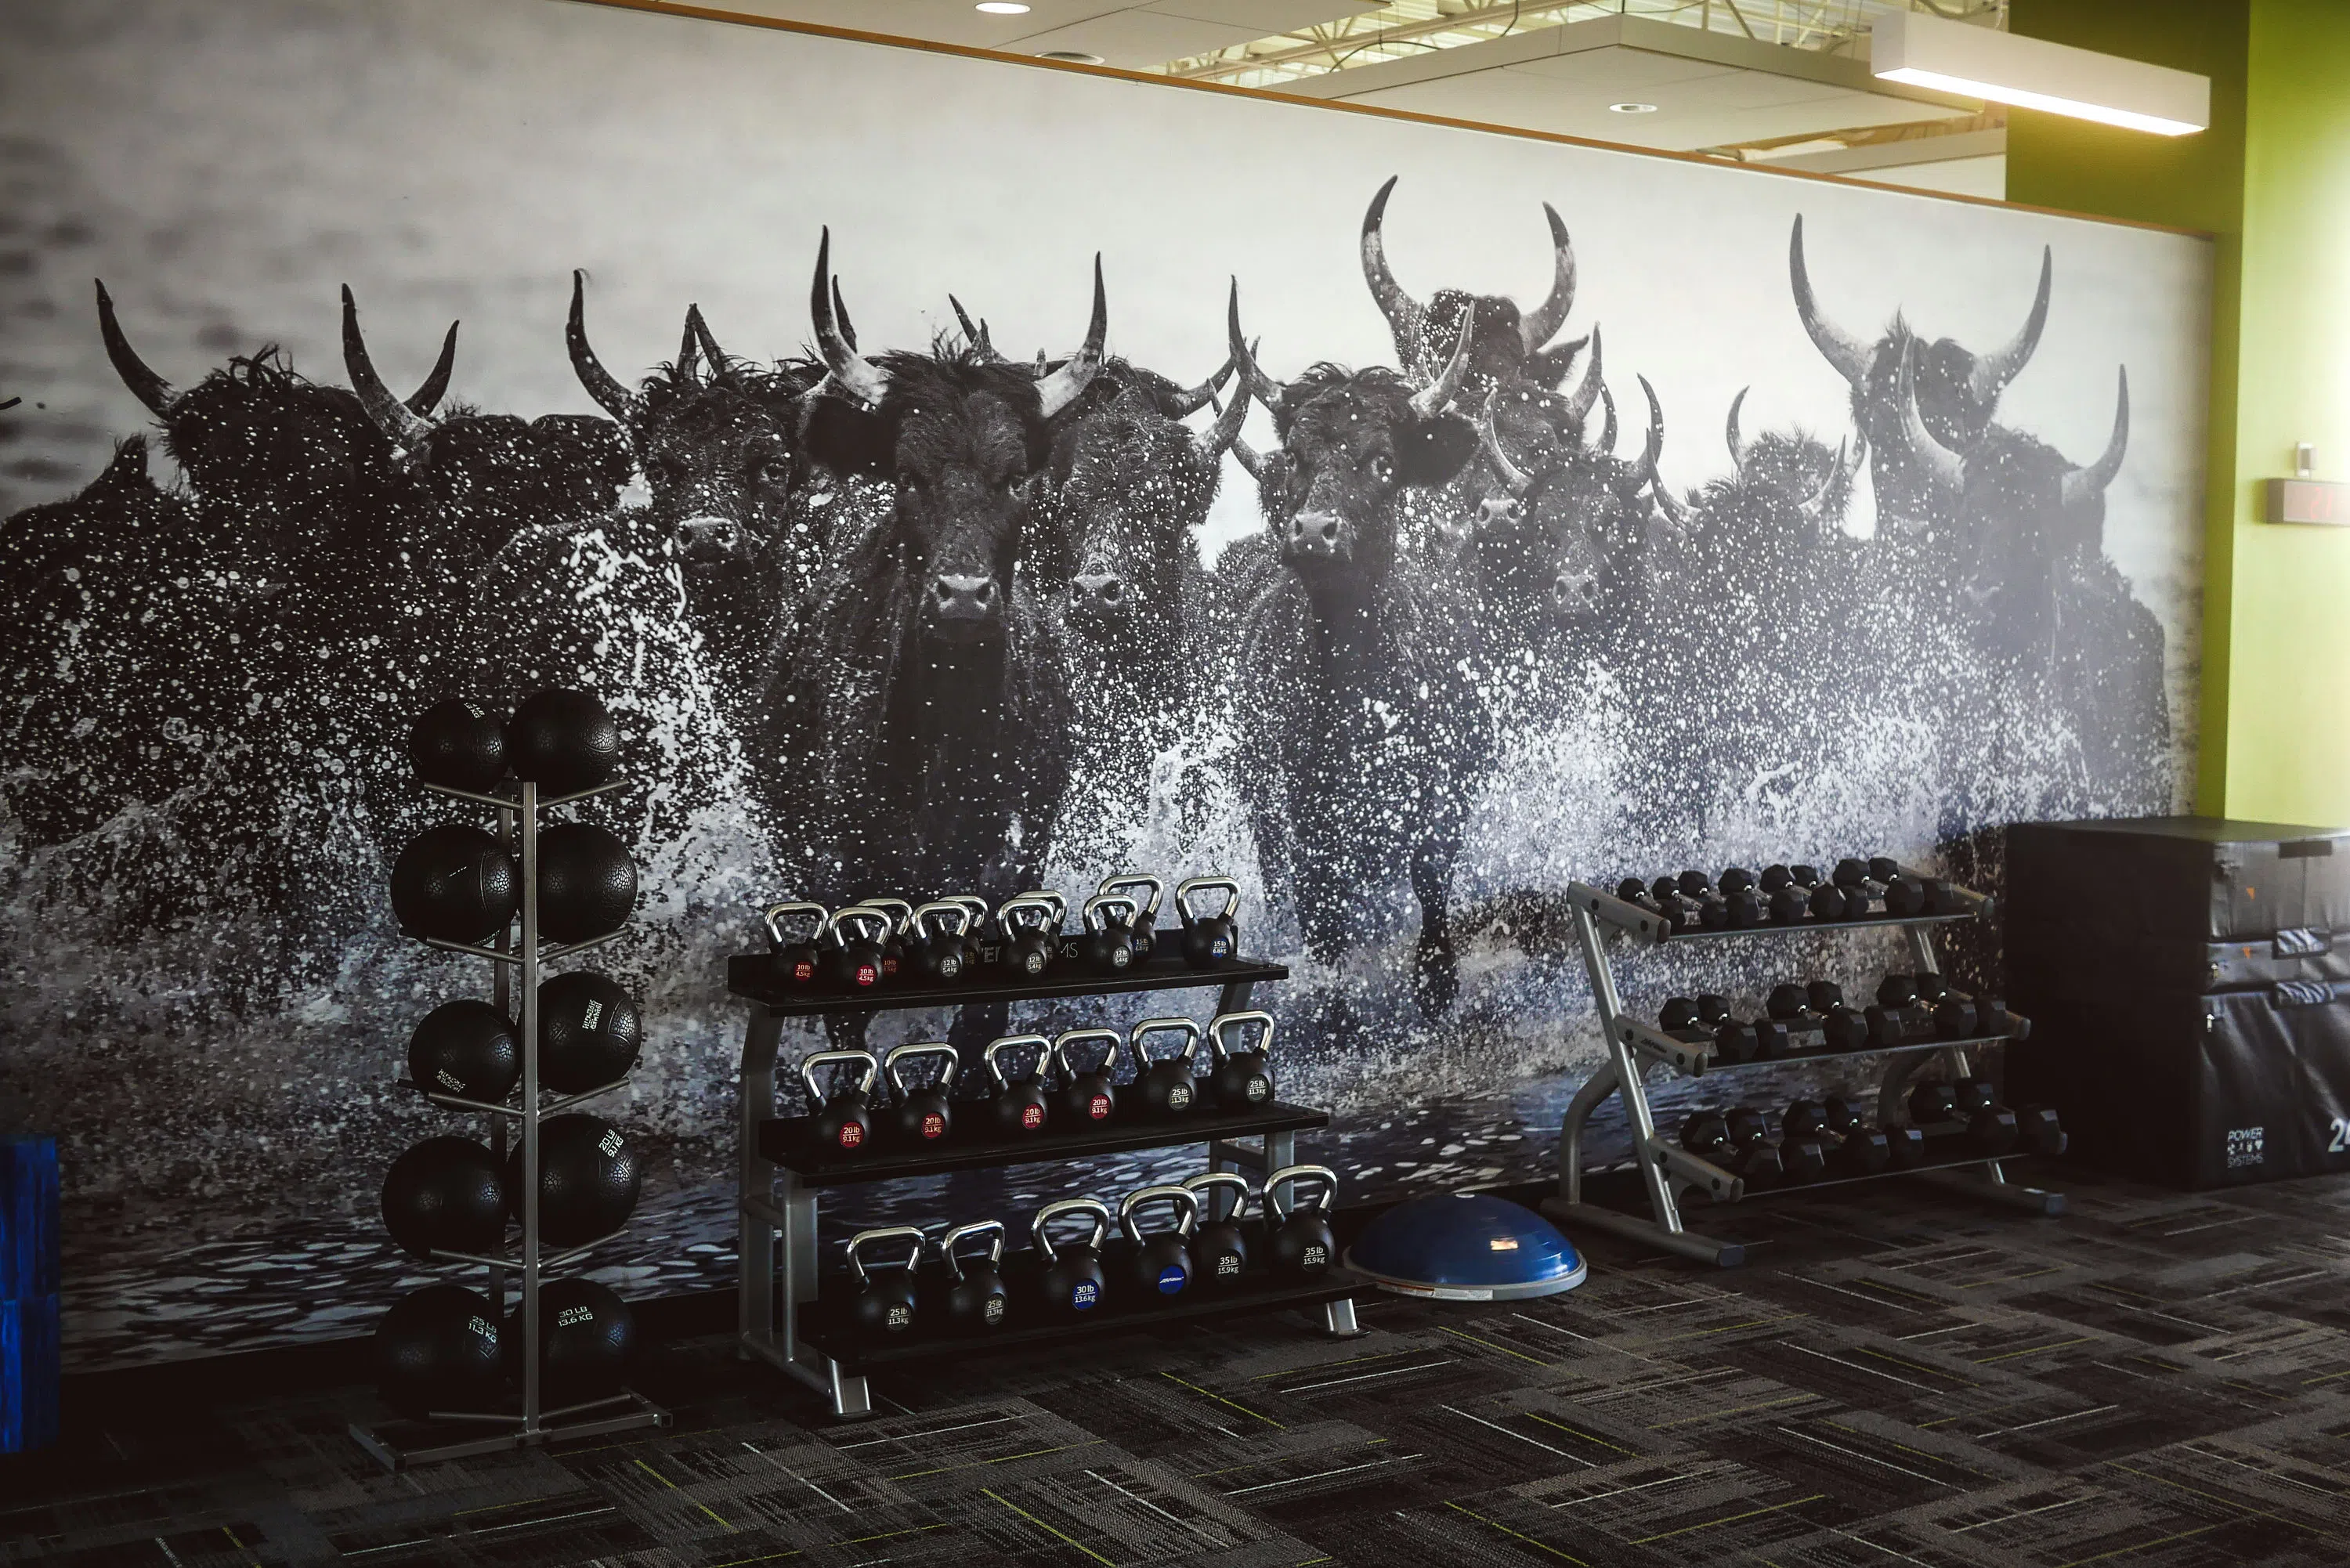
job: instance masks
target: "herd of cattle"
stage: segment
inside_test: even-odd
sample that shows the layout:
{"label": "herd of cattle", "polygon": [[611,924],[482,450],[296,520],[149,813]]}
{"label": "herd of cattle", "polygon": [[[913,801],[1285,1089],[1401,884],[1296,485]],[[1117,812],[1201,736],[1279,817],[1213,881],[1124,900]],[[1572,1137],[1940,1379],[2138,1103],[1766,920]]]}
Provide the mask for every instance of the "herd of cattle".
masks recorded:
{"label": "herd of cattle", "polygon": [[[490,627],[507,635],[499,669],[555,680],[602,655],[611,604],[578,576],[633,573],[691,671],[605,673],[701,689],[793,891],[831,903],[879,888],[1005,894],[1037,883],[1058,841],[1118,858],[1113,828],[1171,750],[1226,736],[1214,765],[1238,794],[1268,888],[1285,897],[1310,951],[1329,960],[1367,933],[1363,890],[1409,888],[1418,908],[1418,995],[1440,1010],[1458,989],[1450,904],[1468,815],[1513,735],[1606,687],[1633,725],[1617,794],[1648,842],[1696,844],[1711,801],[1772,770],[1832,777],[1849,726],[1890,713],[1946,736],[1948,819],[1975,826],[1969,780],[2027,757],[2076,809],[2153,809],[2169,798],[2162,628],[2103,553],[2104,497],[2128,445],[2126,373],[2106,451],[2082,464],[1996,419],[2002,391],[2032,358],[2050,306],[2050,260],[2015,338],[1986,351],[1918,337],[1899,317],[1868,339],[1814,299],[1797,218],[1788,254],[1794,309],[1852,391],[1848,432],[1746,431],[1731,403],[1721,477],[1679,494],[1659,479],[1664,418],[1644,377],[1645,432],[1624,456],[1598,326],[1562,340],[1576,305],[1575,250],[1553,209],[1554,283],[1536,306],[1443,288],[1422,299],[1391,275],[1381,240],[1390,179],[1361,228],[1363,273],[1397,348],[1394,369],[1314,364],[1284,382],[1265,363],[1308,363],[1310,347],[1254,339],[1233,284],[1224,361],[1175,379],[1107,354],[1110,309],[1097,260],[1086,337],[1066,358],[1003,354],[958,302],[959,330],[920,349],[861,349],[824,243],[810,294],[814,355],[764,365],[728,353],[692,307],[675,359],[629,386],[598,358],[576,275],[566,339],[577,376],[608,416],[508,417],[445,405],[457,328],[424,383],[404,398],[380,379],[344,291],[345,389],[307,379],[267,349],[174,388],[135,351],[101,283],[97,319],[114,369],[153,415],[182,478],[160,488],[136,436],[86,491],[0,523],[6,805],[26,846],[68,844],[132,812],[174,810],[172,833],[212,846],[179,893],[200,903],[233,860],[255,898],[367,902],[366,888],[274,886],[285,843],[308,835],[284,803],[321,778],[373,814],[379,856],[406,820],[390,807],[400,728],[433,695],[483,690]],[[1255,482],[1265,525],[1206,564],[1197,543],[1231,454]],[[1877,501],[1868,537],[1845,526],[1864,464]],[[1279,445],[1258,452],[1240,434],[1252,403],[1269,412]]]}

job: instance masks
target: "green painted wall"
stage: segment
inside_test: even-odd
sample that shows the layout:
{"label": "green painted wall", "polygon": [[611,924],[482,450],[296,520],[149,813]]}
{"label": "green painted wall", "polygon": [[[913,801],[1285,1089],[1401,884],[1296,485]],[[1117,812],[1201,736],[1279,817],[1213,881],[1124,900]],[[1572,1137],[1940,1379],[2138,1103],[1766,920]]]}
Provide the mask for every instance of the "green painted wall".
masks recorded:
{"label": "green painted wall", "polygon": [[2217,235],[2207,529],[2204,682],[2198,809],[2233,816],[2333,825],[2350,822],[2350,530],[2260,524],[2260,480],[2291,473],[2294,442],[2316,442],[2319,476],[2350,482],[2350,3],[2314,0],[2013,0],[2010,24],[2016,32],[2197,71],[2212,78],[2213,127],[2199,136],[2168,140],[2020,111],[2011,118],[2009,196],[2014,202],[2204,229]]}

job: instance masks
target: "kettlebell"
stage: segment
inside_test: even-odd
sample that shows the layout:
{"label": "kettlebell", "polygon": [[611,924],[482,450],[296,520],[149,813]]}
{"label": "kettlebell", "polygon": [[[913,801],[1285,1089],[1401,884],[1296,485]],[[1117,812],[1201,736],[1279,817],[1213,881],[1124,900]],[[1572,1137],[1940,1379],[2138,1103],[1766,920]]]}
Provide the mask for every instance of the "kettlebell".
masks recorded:
{"label": "kettlebell", "polygon": [[827,979],[836,986],[855,992],[879,987],[884,977],[882,943],[889,932],[891,921],[888,913],[866,905],[850,905],[833,913],[827,932],[832,941],[824,950]]}
{"label": "kettlebell", "polygon": [[909,921],[906,940],[906,962],[910,979],[919,983],[951,984],[962,979],[970,962],[966,935],[972,920],[969,907],[952,900],[940,900],[919,906]]}
{"label": "kettlebell", "polygon": [[[859,1334],[871,1340],[882,1340],[908,1334],[918,1321],[918,1268],[927,1240],[920,1228],[908,1225],[868,1230],[854,1234],[846,1241],[847,1262],[858,1287],[850,1307],[851,1321]],[[868,1246],[900,1241],[910,1242],[912,1249],[902,1265],[886,1269],[878,1275],[868,1271],[861,1253]]]}
{"label": "kettlebell", "polygon": [[[1174,901],[1183,929],[1180,950],[1187,964],[1194,970],[1211,970],[1230,961],[1237,953],[1237,931],[1234,919],[1240,896],[1238,884],[1227,877],[1189,878],[1177,886]],[[1201,892],[1220,889],[1226,895],[1220,913],[1201,917],[1193,909],[1192,898]]]}
{"label": "kettlebell", "polygon": [[[1100,1305],[1106,1284],[1100,1250],[1112,1220],[1109,1208],[1098,1199],[1079,1198],[1050,1201],[1037,1210],[1032,1224],[1032,1242],[1043,1268],[1039,1284],[1046,1311],[1064,1315],[1076,1315]],[[1079,1213],[1092,1220],[1091,1234],[1085,1242],[1055,1249],[1047,1231],[1054,1219]]]}
{"label": "kettlebell", "polygon": [[[995,1132],[1002,1137],[1019,1138],[1039,1133],[1046,1124],[1050,1106],[1041,1076],[1051,1053],[1051,1044],[1040,1033],[1000,1037],[989,1043],[983,1052],[983,1063],[997,1089],[991,1106]],[[1000,1057],[1006,1050],[1033,1046],[1040,1053],[1035,1070],[1016,1082],[1007,1079]]]}
{"label": "kettlebell", "polygon": [[[1118,1031],[1105,1027],[1067,1031],[1055,1039],[1051,1052],[1062,1083],[1055,1116],[1075,1127],[1099,1127],[1116,1115],[1118,1097],[1114,1076],[1125,1039]],[[1071,1046],[1097,1040],[1107,1046],[1099,1065],[1080,1073],[1070,1058]]]}
{"label": "kettlebell", "polygon": [[999,961],[1002,968],[1015,978],[1032,980],[1042,977],[1052,963],[1058,935],[1059,919],[1055,916],[1052,895],[1027,891],[1006,900],[995,912],[995,924],[1001,943]]}
{"label": "kettlebell", "polygon": [[1081,910],[1084,932],[1078,942],[1078,956],[1086,966],[1098,973],[1115,976],[1126,972],[1133,962],[1132,935],[1128,923],[1137,907],[1135,900],[1121,894],[1097,894],[1087,900]]}
{"label": "kettlebell", "polygon": [[[991,1220],[962,1224],[947,1231],[937,1244],[943,1279],[938,1303],[951,1333],[978,1334],[1002,1327],[1009,1303],[1001,1269],[1005,1245],[1005,1229],[1001,1221]],[[965,1259],[958,1251],[964,1242],[974,1237],[986,1237],[989,1244],[984,1255]]]}
{"label": "kettlebell", "polygon": [[[1133,1026],[1128,1040],[1138,1075],[1133,1087],[1144,1116],[1155,1118],[1171,1117],[1190,1112],[1198,1095],[1193,1067],[1202,1031],[1191,1018],[1163,1017],[1144,1020]],[[1154,1062],[1144,1042],[1154,1033],[1182,1033],[1186,1039],[1180,1053]]]}
{"label": "kettlebell", "polygon": [[[1119,1227],[1134,1249],[1128,1265],[1130,1281],[1140,1299],[1178,1295],[1191,1282],[1194,1268],[1190,1244],[1199,1216],[1198,1197],[1180,1185],[1153,1185],[1128,1193],[1118,1207]],[[1163,1200],[1175,1206],[1175,1229],[1146,1235],[1140,1228],[1139,1212],[1145,1205]]]}
{"label": "kettlebell", "polygon": [[985,899],[974,894],[945,895],[941,901],[958,905],[967,912],[967,921],[962,932],[965,953],[962,979],[976,979],[981,971],[994,964],[1000,946],[992,940],[991,909]]}
{"label": "kettlebell", "polygon": [[[1244,1177],[1232,1171],[1211,1171],[1187,1179],[1181,1185],[1193,1194],[1200,1206],[1200,1219],[1191,1244],[1196,1282],[1203,1287],[1221,1288],[1237,1282],[1247,1272],[1252,1259],[1247,1230],[1243,1222],[1253,1189]],[[1232,1209],[1219,1215],[1211,1194],[1226,1190],[1233,1196]]]}
{"label": "kettlebell", "polygon": [[[1213,1064],[1208,1082],[1216,1108],[1232,1113],[1260,1109],[1274,1098],[1274,1083],[1268,1058],[1274,1029],[1272,1015],[1260,1010],[1220,1014],[1211,1019],[1206,1030]],[[1263,1033],[1253,1049],[1233,1050],[1227,1033],[1243,1033],[1251,1025],[1261,1025]]]}
{"label": "kettlebell", "polygon": [[879,945],[882,956],[882,980],[885,984],[901,978],[907,958],[908,936],[914,908],[907,899],[891,897],[872,897],[862,901],[864,907],[879,910],[889,919],[889,926]]}
{"label": "kettlebell", "polygon": [[[879,1074],[879,1063],[872,1052],[858,1049],[816,1051],[802,1060],[801,1076],[812,1108],[806,1135],[814,1151],[826,1155],[856,1154],[871,1142],[872,1124],[871,1093]],[[820,1066],[855,1063],[863,1067],[861,1077],[853,1086],[826,1096],[818,1087],[816,1072]]]}
{"label": "kettlebell", "polygon": [[[1265,1180],[1263,1196],[1267,1239],[1267,1261],[1275,1272],[1292,1276],[1307,1276],[1326,1271],[1335,1253],[1335,1241],[1329,1220],[1337,1179],[1335,1170],[1319,1165],[1293,1165],[1274,1172]],[[1281,1199],[1281,1189],[1305,1178],[1318,1178],[1323,1185],[1320,1196],[1312,1207],[1285,1207]]]}
{"label": "kettlebell", "polygon": [[1124,894],[1134,898],[1134,906],[1126,923],[1133,966],[1149,963],[1156,952],[1156,922],[1165,886],[1158,877],[1139,872],[1124,872],[1105,878],[1097,890],[1101,895]]}
{"label": "kettlebell", "polygon": [[[904,1044],[889,1049],[883,1059],[883,1071],[893,1098],[888,1125],[894,1138],[902,1146],[917,1147],[935,1147],[948,1137],[953,1121],[949,1094],[956,1078],[959,1064],[956,1048],[942,1042]],[[903,1063],[927,1057],[939,1059],[943,1064],[935,1082],[909,1089],[901,1071]]]}
{"label": "kettlebell", "polygon": [[[768,906],[763,917],[777,969],[787,982],[796,987],[811,987],[817,983],[822,972],[822,961],[818,945],[832,918],[823,905],[806,901],[785,901]],[[786,925],[804,919],[806,922],[806,935],[786,935]]]}

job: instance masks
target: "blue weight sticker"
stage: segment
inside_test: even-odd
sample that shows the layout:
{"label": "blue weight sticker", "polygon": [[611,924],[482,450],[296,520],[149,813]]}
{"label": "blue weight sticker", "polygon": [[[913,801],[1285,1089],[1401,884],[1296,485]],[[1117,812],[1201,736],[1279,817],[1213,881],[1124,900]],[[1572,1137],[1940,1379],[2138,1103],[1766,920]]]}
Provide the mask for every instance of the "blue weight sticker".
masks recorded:
{"label": "blue weight sticker", "polygon": [[1158,1288],[1160,1293],[1172,1294],[1180,1293],[1188,1282],[1188,1272],[1180,1267],[1170,1266],[1161,1270],[1158,1277]]}
{"label": "blue weight sticker", "polygon": [[1081,1311],[1090,1309],[1098,1303],[1098,1286],[1089,1281],[1076,1284],[1071,1293],[1071,1304],[1073,1309]]}

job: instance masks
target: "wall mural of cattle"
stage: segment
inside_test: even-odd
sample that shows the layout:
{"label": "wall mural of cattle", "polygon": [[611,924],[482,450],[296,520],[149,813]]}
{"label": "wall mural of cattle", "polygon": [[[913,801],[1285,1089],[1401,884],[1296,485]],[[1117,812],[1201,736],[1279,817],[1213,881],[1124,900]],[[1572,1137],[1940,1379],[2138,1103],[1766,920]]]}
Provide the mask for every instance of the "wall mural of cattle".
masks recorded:
{"label": "wall mural of cattle", "polygon": [[[733,1268],[726,1149],[740,1018],[720,977],[769,899],[1083,890],[1124,867],[1239,877],[1245,945],[1288,961],[1297,978],[1268,991],[1285,1090],[1341,1113],[1321,1147],[1356,1197],[1534,1175],[1598,1044],[1557,895],[1566,880],[1889,850],[1995,884],[2003,821],[2173,809],[2193,764],[2205,247],[2187,237],[798,35],[512,0],[26,0],[0,17],[0,1116],[57,1133],[68,1149],[70,1355],[88,1366],[355,1331],[408,1272],[374,1217],[383,1166],[446,1118],[390,1087],[412,1022],[478,976],[393,934],[383,893],[389,857],[442,811],[409,786],[397,752],[409,718],[444,692],[502,704],[550,682],[598,690],[619,715],[641,786],[600,810],[639,854],[646,918],[601,959],[645,998],[653,1039],[623,1120],[653,1154],[650,1197],[601,1277],[639,1293],[723,1282]],[[972,1217],[1179,1170],[1177,1155],[877,1192],[858,1221]],[[892,1016],[833,1031],[876,1044],[1133,1020],[1131,1001]],[[1757,976],[1704,959],[1632,963],[1634,992],[1753,988]],[[1887,955],[1857,935],[1814,938],[1790,964],[1857,977]]]}

